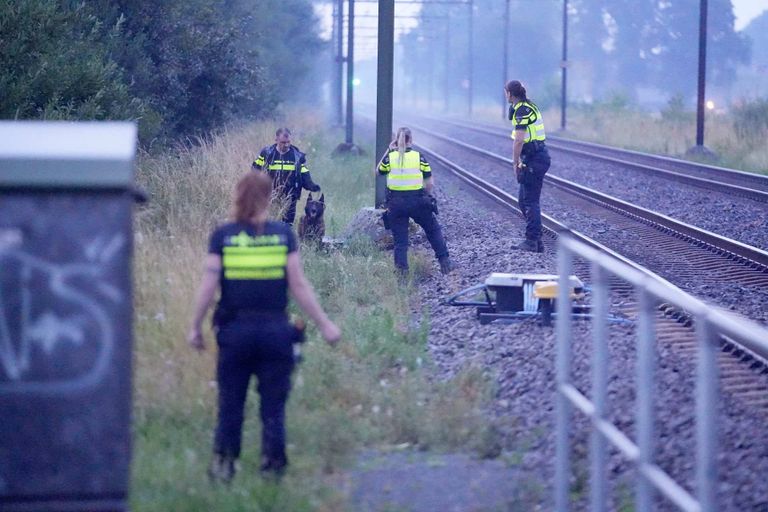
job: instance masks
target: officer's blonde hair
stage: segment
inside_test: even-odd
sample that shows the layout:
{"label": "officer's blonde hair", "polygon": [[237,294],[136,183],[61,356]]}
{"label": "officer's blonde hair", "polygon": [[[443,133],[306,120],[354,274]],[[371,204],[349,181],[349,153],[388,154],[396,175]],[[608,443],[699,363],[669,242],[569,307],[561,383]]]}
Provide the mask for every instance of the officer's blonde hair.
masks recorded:
{"label": "officer's blonde hair", "polygon": [[404,156],[406,148],[411,144],[412,138],[411,130],[406,127],[402,127],[398,129],[396,139],[396,144],[399,155],[399,163],[401,164],[404,160]]}

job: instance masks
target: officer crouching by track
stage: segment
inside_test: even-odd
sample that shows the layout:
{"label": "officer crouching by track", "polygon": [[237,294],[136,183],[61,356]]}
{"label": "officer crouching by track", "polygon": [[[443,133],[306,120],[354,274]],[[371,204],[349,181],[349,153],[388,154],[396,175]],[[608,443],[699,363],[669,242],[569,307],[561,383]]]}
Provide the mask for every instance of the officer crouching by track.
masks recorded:
{"label": "officer crouching by track", "polygon": [[301,196],[302,188],[312,192],[317,192],[321,190],[320,186],[313,182],[306,161],[306,155],[291,143],[291,131],[287,128],[278,128],[275,134],[275,144],[263,148],[252,164],[254,170],[266,172],[272,180],[274,190],[279,198],[283,203],[283,222],[292,225],[295,219],[296,205]]}
{"label": "officer crouching by track", "polygon": [[387,212],[385,213],[386,225],[392,231],[394,242],[394,263],[399,275],[406,276],[408,269],[407,251],[409,243],[408,236],[408,225],[410,217],[423,228],[439,262],[441,273],[446,274],[453,270],[448,251],[440,226],[435,216],[436,210],[436,201],[432,195],[433,183],[431,167],[422,154],[412,149],[412,134],[409,128],[403,127],[398,129],[396,138],[379,164],[378,172],[387,176]]}
{"label": "officer crouching by track", "polygon": [[197,295],[192,323],[187,338],[189,345],[198,350],[206,349],[200,326],[218,287],[221,291],[214,318],[218,347],[217,377],[219,409],[214,445],[214,456],[208,473],[213,481],[229,482],[235,474],[235,461],[240,455],[245,403],[251,375],[257,376],[262,426],[262,472],[280,475],[288,463],[285,451],[285,410],[290,388],[290,376],[294,366],[293,342],[297,341],[300,333],[289,321],[286,312],[288,290],[304,312],[315,321],[324,339],[332,344],[340,338],[340,330],[325,314],[316,299],[311,285],[304,275],[293,230],[284,223],[267,220],[272,188],[270,179],[262,173],[248,173],[236,185],[232,222],[219,226],[211,235],[205,270]]}
{"label": "officer crouching by track", "polygon": [[543,252],[540,199],[544,176],[550,166],[551,160],[545,142],[546,137],[542,115],[537,106],[527,98],[525,87],[518,80],[511,80],[505,86],[505,95],[510,104],[509,117],[515,127],[512,134],[513,144],[513,166],[515,170],[517,181],[520,185],[518,198],[521,211],[526,221],[525,240],[514,248],[534,252]]}

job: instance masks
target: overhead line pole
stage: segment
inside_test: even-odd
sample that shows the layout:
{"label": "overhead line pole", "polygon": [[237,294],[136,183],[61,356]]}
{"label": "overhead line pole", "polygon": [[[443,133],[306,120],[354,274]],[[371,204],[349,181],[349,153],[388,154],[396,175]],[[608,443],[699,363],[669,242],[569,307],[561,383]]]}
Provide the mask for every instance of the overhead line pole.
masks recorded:
{"label": "overhead line pole", "polygon": [[338,15],[337,24],[338,27],[336,45],[337,43],[336,71],[337,85],[336,89],[337,125],[342,126],[344,122],[343,115],[344,62],[343,49],[343,38],[344,0],[337,0],[337,11]]}
{"label": "overhead line pole", "polygon": [[[394,42],[394,22],[395,0],[379,0],[378,5],[379,18],[378,35],[377,90],[376,145],[375,164],[378,165],[378,159],[382,157],[388,149],[392,134],[393,92]],[[378,209],[386,203],[386,177],[377,173],[375,191],[375,205]]]}
{"label": "overhead line pole", "polygon": [[699,40],[698,69],[698,86],[697,109],[697,121],[696,144],[699,148],[704,146],[705,97],[706,81],[706,56],[707,34],[708,0],[701,0],[700,5]]}
{"label": "overhead line pole", "polygon": [[[504,25],[503,30],[503,50],[502,83],[504,86],[509,78],[508,74],[509,72],[508,68],[509,58],[509,34],[510,12],[510,0],[505,0],[505,8],[503,20]],[[502,118],[506,120],[508,113],[508,103],[505,94],[502,93]]]}
{"label": "overhead line pole", "polygon": [[473,41],[474,37],[473,30],[473,22],[474,0],[469,0],[469,23],[468,50],[469,68],[468,98],[468,113],[470,117],[473,112],[473,91],[474,67],[472,50],[474,45]]}
{"label": "overhead line pole", "polygon": [[561,130],[566,131],[567,88],[568,47],[567,43],[568,39],[567,35],[568,23],[568,0],[563,0],[563,24],[562,47],[562,59],[561,63],[562,75],[561,98]]}
{"label": "overhead line pole", "polygon": [[347,60],[347,93],[346,116],[346,128],[345,143],[351,146],[353,143],[353,97],[354,61],[354,8],[355,0],[348,0],[349,10],[348,23]]}

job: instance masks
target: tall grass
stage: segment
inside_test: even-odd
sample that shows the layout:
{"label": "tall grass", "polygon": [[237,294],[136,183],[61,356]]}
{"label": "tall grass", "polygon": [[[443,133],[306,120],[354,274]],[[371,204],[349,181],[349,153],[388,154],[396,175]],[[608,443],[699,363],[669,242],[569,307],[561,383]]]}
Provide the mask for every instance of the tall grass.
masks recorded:
{"label": "tall grass", "polygon": [[[569,108],[568,117],[569,136],[583,140],[635,150],[686,159],[686,151],[696,144],[696,119],[693,113],[681,112],[676,115],[668,110],[659,116],[630,108],[613,108],[605,106]],[[707,112],[705,120],[705,145],[716,153],[717,158],[707,163],[729,167],[757,173],[768,174],[768,129],[765,124],[751,122],[757,115],[752,109],[742,108],[727,113]],[[552,111],[546,114],[551,126],[553,121],[559,122],[560,112]]]}
{"label": "tall grass", "polygon": [[[338,472],[354,461],[356,452],[364,448],[410,446],[425,449],[464,449],[483,455],[493,454],[495,443],[490,425],[483,417],[483,408],[491,391],[487,374],[471,366],[447,383],[431,380],[426,342],[429,325],[427,311],[413,323],[413,291],[397,286],[390,257],[362,239],[341,251],[329,254],[302,247],[305,269],[329,315],[343,328],[343,341],[336,347],[325,346],[311,327],[304,359],[295,375],[288,413],[288,454],[292,466],[282,486],[258,479],[259,437],[256,394],[249,396],[240,472],[230,488],[214,488],[205,479],[216,409],[215,350],[212,333],[206,333],[210,350],[200,355],[187,348],[184,338],[210,229],[226,218],[232,187],[263,145],[273,140],[275,124],[266,123],[234,129],[159,158],[142,157],[137,179],[150,195],[150,202],[137,214],[135,275],[136,323],[134,435],[135,447],[131,500],[134,511],[259,511],[346,510],[346,496],[328,484],[328,474]],[[366,157],[329,158],[330,152],[342,134],[326,131],[317,120],[302,118],[302,124],[293,121],[294,143],[307,153],[312,176],[323,188],[327,202],[326,221],[328,234],[338,234],[359,208],[373,203],[372,161]]]}

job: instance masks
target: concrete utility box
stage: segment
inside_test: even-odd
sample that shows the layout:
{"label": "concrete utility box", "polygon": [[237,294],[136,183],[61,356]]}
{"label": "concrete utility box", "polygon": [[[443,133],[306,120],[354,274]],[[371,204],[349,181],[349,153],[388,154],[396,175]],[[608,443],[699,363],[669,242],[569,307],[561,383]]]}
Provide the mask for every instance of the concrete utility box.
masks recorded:
{"label": "concrete utility box", "polygon": [[136,126],[124,123],[0,122],[0,511],[120,511],[126,509],[131,448],[130,442],[132,318],[131,260],[132,250],[133,164],[136,147]]}

